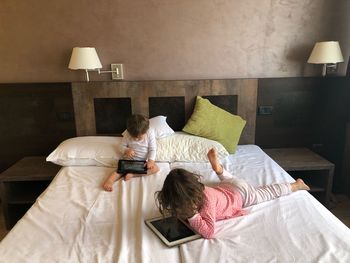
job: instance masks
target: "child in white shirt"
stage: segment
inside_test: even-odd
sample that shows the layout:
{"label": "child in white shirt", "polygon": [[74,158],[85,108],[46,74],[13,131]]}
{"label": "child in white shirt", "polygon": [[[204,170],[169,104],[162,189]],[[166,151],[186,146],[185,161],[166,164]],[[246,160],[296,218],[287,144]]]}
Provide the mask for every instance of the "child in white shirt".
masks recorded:
{"label": "child in white shirt", "polygon": [[[149,119],[142,115],[136,114],[130,116],[127,121],[127,130],[123,134],[123,138],[121,146],[121,150],[124,154],[123,158],[133,160],[146,160],[147,170],[147,176],[158,172],[159,170],[158,166],[155,164],[156,150],[156,142],[155,135],[153,129],[149,128]],[[113,184],[116,180],[120,179],[122,175],[115,171],[104,181],[103,188],[107,191],[112,191]],[[124,176],[124,180],[129,180],[137,175],[129,173]]]}

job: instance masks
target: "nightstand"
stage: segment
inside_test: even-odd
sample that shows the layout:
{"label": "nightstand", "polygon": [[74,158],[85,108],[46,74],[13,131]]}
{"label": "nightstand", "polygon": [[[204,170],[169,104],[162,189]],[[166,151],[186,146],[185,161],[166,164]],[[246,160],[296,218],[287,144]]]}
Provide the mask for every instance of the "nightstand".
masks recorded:
{"label": "nightstand", "polygon": [[31,206],[39,195],[43,192],[60,169],[61,167],[46,161],[46,157],[40,156],[35,156],[31,157],[26,157],[17,162],[12,166],[0,174],[0,190],[1,198],[5,220],[6,228],[11,229],[15,224],[25,213]]}
{"label": "nightstand", "polygon": [[327,207],[329,207],[330,198],[333,180],[334,164],[330,162],[314,152],[306,148],[276,148],[272,149],[265,149],[263,150],[294,178],[302,178],[310,187],[310,193],[312,194]]}

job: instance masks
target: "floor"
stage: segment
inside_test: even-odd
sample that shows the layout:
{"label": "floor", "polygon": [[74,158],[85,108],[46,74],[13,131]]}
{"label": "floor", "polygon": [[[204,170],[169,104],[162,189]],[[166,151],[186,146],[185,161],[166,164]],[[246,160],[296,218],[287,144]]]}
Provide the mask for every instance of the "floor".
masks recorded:
{"label": "floor", "polygon": [[350,198],[344,195],[336,195],[335,198],[332,198],[333,202],[331,202],[331,206],[330,211],[336,216],[346,225],[350,228]]}
{"label": "floor", "polygon": [[2,210],[2,206],[0,203],[0,240],[1,240],[5,237],[8,232],[6,229],[5,225],[4,218]]}
{"label": "floor", "polygon": [[[350,228],[350,198],[344,195],[337,195],[332,198],[332,201],[330,211],[336,216],[346,225]],[[5,227],[4,218],[2,211],[2,207],[0,204],[0,241],[5,237],[8,232]]]}

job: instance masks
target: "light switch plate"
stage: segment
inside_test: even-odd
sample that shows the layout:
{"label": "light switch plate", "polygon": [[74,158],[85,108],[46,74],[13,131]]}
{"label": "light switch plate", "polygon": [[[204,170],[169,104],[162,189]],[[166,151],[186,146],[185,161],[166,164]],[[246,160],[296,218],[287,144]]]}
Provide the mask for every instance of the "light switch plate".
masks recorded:
{"label": "light switch plate", "polygon": [[273,113],[273,106],[258,106],[258,115],[272,115]]}
{"label": "light switch plate", "polygon": [[115,80],[119,80],[124,78],[123,75],[123,64],[111,64],[111,71],[113,71],[112,74],[112,79]]}

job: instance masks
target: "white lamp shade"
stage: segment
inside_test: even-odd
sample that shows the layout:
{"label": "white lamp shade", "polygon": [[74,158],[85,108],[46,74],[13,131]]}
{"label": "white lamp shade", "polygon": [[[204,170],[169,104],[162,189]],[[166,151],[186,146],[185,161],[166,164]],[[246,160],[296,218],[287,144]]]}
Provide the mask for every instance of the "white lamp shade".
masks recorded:
{"label": "white lamp shade", "polygon": [[344,61],[342,53],[338,41],[328,41],[324,42],[317,42],[315,45],[307,62],[309,63],[316,64],[322,64],[337,63],[342,62]]}
{"label": "white lamp shade", "polygon": [[80,69],[89,70],[98,69],[102,68],[102,66],[98,56],[95,48],[91,47],[74,47],[73,49],[68,68],[71,69],[75,70]]}

